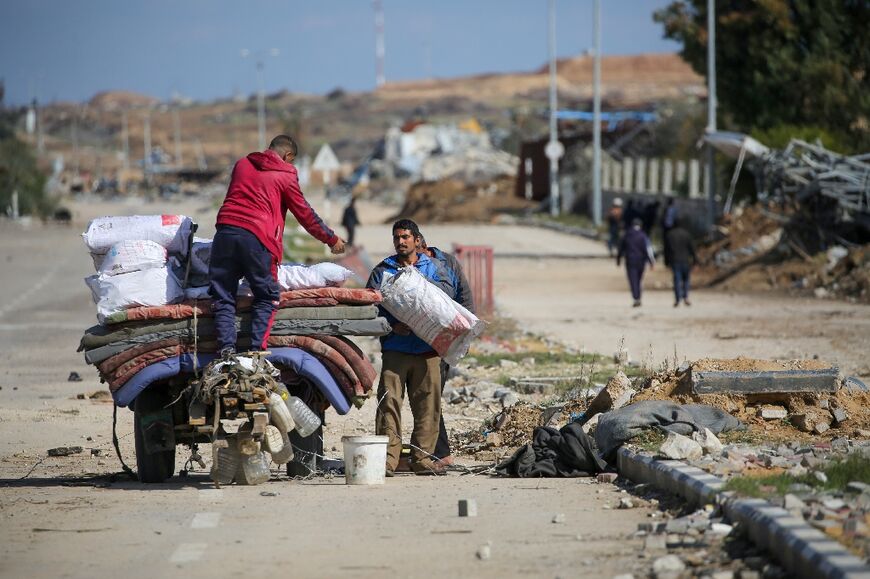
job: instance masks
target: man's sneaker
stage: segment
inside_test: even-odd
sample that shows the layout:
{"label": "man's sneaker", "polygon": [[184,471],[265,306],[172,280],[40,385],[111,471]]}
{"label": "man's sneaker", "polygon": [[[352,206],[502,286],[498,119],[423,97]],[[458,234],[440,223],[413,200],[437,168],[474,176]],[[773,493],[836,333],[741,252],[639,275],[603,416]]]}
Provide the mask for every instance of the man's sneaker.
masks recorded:
{"label": "man's sneaker", "polygon": [[230,361],[236,353],[235,348],[231,347],[226,347],[219,352],[219,356],[222,361]]}

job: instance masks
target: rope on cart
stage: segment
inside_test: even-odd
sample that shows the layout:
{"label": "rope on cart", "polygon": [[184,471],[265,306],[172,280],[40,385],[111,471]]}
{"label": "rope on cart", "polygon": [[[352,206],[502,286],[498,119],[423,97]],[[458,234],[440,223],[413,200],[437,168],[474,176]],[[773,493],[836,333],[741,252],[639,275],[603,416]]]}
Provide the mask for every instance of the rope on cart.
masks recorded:
{"label": "rope on cart", "polygon": [[114,403],[113,408],[112,437],[112,440],[117,456],[122,467],[123,472],[135,480],[139,478],[137,476],[134,472],[124,461],[122,457],[119,445],[119,441],[116,430],[117,420],[117,412],[118,406]]}

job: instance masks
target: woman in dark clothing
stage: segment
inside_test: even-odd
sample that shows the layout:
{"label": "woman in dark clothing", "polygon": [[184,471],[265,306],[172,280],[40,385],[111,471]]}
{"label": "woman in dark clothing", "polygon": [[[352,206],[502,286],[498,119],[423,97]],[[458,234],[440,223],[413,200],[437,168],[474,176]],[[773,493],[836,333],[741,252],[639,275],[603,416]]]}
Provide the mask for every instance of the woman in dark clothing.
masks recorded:
{"label": "woman in dark clothing", "polygon": [[342,218],[342,226],[345,227],[348,233],[347,244],[352,246],[354,243],[355,233],[355,229],[359,222],[358,216],[355,207],[355,197],[352,196],[349,203],[344,210]]}
{"label": "woman in dark clothing", "polygon": [[655,263],[653,250],[649,239],[642,229],[642,220],[636,217],[621,241],[617,258],[617,267],[624,256],[625,265],[631,291],[634,300],[633,307],[641,307],[642,279],[646,265],[649,264],[651,271]]}

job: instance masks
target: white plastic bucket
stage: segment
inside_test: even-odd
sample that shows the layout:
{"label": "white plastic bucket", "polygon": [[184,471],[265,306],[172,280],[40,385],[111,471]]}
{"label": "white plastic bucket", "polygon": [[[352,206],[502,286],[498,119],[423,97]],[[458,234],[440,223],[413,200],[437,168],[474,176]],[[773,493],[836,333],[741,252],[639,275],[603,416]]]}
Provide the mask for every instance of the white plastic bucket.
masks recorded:
{"label": "white plastic bucket", "polygon": [[384,484],[387,452],[388,436],[380,435],[366,435],[364,436],[346,436],[342,438],[344,453],[346,485],[369,485]]}

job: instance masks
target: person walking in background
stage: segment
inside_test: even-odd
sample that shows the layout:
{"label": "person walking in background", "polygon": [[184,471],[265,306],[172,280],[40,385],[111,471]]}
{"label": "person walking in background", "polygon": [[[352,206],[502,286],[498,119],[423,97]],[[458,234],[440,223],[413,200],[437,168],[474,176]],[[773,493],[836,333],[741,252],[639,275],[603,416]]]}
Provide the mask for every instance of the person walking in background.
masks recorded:
{"label": "person walking in background", "polygon": [[[421,233],[419,251],[440,262],[445,268],[455,291],[449,296],[455,301],[474,314],[475,308],[472,291],[469,283],[458,260],[451,254],[443,251],[436,247],[429,247],[424,237]],[[448,466],[452,465],[454,461],[442,413],[439,426],[439,436],[433,454],[437,460]],[[441,374],[441,388],[442,396],[448,377],[450,367],[443,359],[440,364]]]}
{"label": "person walking in background", "polygon": [[356,226],[360,224],[355,206],[356,199],[352,194],[350,200],[344,210],[341,223],[343,227],[347,230],[347,244],[352,246],[354,243]]}
{"label": "person walking in background", "polygon": [[697,260],[691,235],[682,225],[679,218],[675,218],[670,229],[666,235],[666,249],[669,253],[666,258],[672,269],[675,299],[674,307],[678,307],[681,300],[687,306],[691,305],[688,297],[690,286],[690,272]]}
{"label": "person walking in background", "polygon": [[624,202],[618,197],[614,199],[607,216],[608,226],[608,251],[610,256],[613,257],[618,248],[623,214],[622,207]]}
{"label": "person walking in background", "polygon": [[646,265],[649,264],[651,271],[654,267],[655,261],[653,250],[649,239],[642,229],[642,222],[641,218],[635,218],[632,222],[631,226],[626,232],[620,244],[616,260],[618,267],[623,257],[625,261],[625,265],[631,291],[634,300],[633,307],[641,307],[642,279]]}
{"label": "person walking in background", "polygon": [[648,237],[651,237],[657,219],[660,202],[656,200],[646,204],[643,208],[641,216],[643,224],[642,225],[644,231]]}
{"label": "person walking in background", "polygon": [[665,265],[670,267],[670,253],[669,248],[668,233],[675,225],[678,218],[678,208],[673,197],[668,197],[663,214],[661,223],[663,232],[662,236],[663,238]]}
{"label": "person walking in background", "polygon": [[298,182],[297,169],[291,164],[297,153],[297,143],[288,135],[279,135],[272,140],[267,151],[251,153],[235,163],[226,196],[218,213],[209,264],[209,293],[213,301],[212,307],[218,350],[224,357],[236,352],[236,296],[240,279],[246,277],[253,294],[251,310],[251,350],[265,350],[280,295],[280,287],[277,280],[277,267],[283,256],[283,234],[288,209],[309,234],[330,247],[333,254],[344,253],[345,243],[323,222],[304,197]]}

